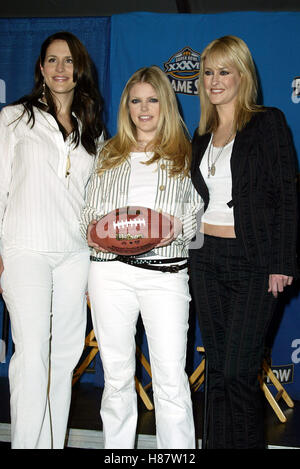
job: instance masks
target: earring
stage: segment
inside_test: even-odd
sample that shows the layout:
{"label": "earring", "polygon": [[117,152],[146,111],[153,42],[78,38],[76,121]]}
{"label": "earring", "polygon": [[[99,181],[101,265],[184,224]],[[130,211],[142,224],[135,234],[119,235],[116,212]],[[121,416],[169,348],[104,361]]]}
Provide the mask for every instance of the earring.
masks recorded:
{"label": "earring", "polygon": [[45,95],[45,82],[43,82],[42,99]]}

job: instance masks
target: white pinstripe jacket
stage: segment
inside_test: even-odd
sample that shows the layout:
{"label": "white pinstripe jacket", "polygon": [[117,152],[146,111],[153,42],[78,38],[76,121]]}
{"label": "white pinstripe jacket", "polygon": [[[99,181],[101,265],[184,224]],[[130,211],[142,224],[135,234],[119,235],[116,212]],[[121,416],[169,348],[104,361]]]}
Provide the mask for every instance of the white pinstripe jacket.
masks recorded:
{"label": "white pinstripe jacket", "polygon": [[[158,173],[157,187],[154,210],[165,212],[177,217],[181,220],[183,227],[182,233],[168,246],[154,249],[155,254],[166,257],[187,257],[189,243],[195,234],[197,229],[196,214],[203,207],[203,203],[202,199],[194,188],[189,177],[182,179],[178,177],[169,177],[168,174],[169,161],[163,159],[159,161],[157,175]],[[91,179],[88,190],[86,202],[86,206],[82,212],[81,223],[81,230],[84,237],[86,237],[87,227],[90,222],[94,219],[98,219],[113,210],[127,205],[128,192],[131,169],[130,158],[121,165],[105,172],[99,177],[95,172]],[[93,251],[91,255],[103,259],[113,259],[116,255]]]}

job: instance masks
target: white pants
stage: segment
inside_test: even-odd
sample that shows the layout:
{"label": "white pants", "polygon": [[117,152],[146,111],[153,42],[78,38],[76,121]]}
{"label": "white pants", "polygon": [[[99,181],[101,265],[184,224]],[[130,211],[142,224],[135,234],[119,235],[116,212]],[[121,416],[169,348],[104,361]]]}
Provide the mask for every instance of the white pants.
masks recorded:
{"label": "white pants", "polygon": [[88,287],[92,310],[93,325],[98,342],[104,370],[105,386],[101,406],[101,415],[103,424],[105,448],[133,448],[136,434],[137,414],[137,407],[134,377],[136,360],[135,352],[136,348],[135,341],[136,323],[140,311],[147,336],[151,366],[154,397],[157,438],[157,448],[195,449],[195,434],[189,382],[185,372],[189,305],[190,298],[188,286],[188,276],[185,269],[177,273],[164,273],[131,266],[117,261],[107,262],[96,262],[91,263]]}
{"label": "white pants", "polygon": [[66,432],[71,397],[72,373],[81,355],[84,345],[86,322],[86,292],[88,271],[90,262],[88,249],[75,253],[39,253],[21,249],[5,248],[3,253],[4,269],[1,279],[3,294],[10,316],[13,341],[15,345],[15,352],[11,359],[9,367],[9,376],[11,396],[12,449],[34,449],[63,448]]}

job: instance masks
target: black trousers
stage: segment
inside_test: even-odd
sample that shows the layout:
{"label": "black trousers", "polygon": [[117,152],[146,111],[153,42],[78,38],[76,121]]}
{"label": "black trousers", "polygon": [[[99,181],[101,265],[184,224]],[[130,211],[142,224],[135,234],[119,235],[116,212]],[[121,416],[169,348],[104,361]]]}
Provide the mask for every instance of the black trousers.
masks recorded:
{"label": "black trousers", "polygon": [[205,235],[203,248],[190,251],[190,270],[192,294],[199,320],[200,330],[208,361],[208,448],[256,449],[265,447],[262,402],[262,395],[258,380],[258,374],[261,368],[264,351],[265,336],[277,301],[268,290],[268,273],[264,269],[256,267],[248,262],[237,240],[214,237]]}

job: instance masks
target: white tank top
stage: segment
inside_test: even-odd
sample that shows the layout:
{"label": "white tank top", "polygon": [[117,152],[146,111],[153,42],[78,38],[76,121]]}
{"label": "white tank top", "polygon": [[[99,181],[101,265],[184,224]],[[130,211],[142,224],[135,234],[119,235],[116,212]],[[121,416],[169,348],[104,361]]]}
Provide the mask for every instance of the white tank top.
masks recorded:
{"label": "white tank top", "polygon": [[146,165],[141,163],[148,161],[153,156],[153,152],[130,152],[131,162],[131,169],[129,185],[127,205],[130,206],[142,206],[154,209],[156,196],[158,175],[157,170],[157,164]]}
{"label": "white tank top", "polygon": [[[209,224],[229,226],[234,226],[233,208],[228,207],[227,203],[232,200],[232,180],[230,163],[234,139],[224,147],[215,165],[215,175],[208,177],[208,151],[211,144],[212,136],[209,143],[200,165],[200,170],[208,188],[209,194],[209,204],[205,212],[202,217],[202,221]],[[212,146],[210,152],[210,162],[215,160],[221,148]]]}
{"label": "white tank top", "polygon": [[[158,174],[157,169],[157,164],[146,165],[142,163],[147,161],[152,158],[154,152],[130,152],[131,164],[131,171],[128,191],[127,206],[143,206],[149,208],[154,209],[157,189]],[[155,254],[153,250],[145,254],[148,259],[157,259],[165,257],[161,256]]]}

